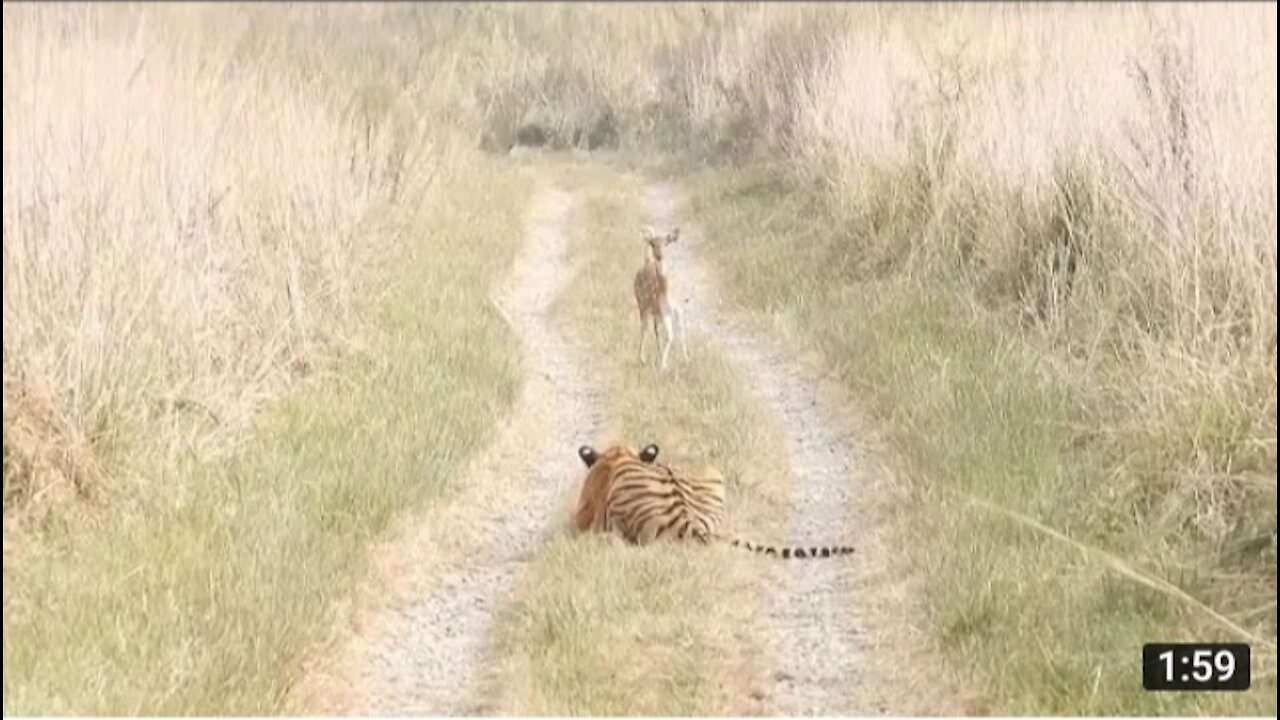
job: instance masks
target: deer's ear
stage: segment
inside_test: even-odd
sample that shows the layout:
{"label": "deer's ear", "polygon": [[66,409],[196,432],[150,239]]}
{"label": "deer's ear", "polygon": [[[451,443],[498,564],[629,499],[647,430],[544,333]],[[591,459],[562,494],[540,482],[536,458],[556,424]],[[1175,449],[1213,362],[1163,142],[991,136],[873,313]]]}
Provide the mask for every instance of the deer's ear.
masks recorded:
{"label": "deer's ear", "polygon": [[640,454],[640,458],[643,462],[652,463],[658,455],[660,449],[654,444],[650,444],[641,450]]}
{"label": "deer's ear", "polygon": [[580,458],[588,468],[592,467],[598,459],[596,451],[589,446],[584,445],[579,449],[578,454]]}
{"label": "deer's ear", "polygon": [[667,240],[668,244],[676,242],[680,236],[680,228],[677,227],[668,235]]}

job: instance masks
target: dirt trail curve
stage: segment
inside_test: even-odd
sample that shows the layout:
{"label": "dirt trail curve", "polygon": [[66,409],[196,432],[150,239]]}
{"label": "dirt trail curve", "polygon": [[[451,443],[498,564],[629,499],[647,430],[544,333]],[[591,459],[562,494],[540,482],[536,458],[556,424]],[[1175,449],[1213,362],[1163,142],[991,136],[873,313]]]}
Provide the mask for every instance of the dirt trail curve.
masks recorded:
{"label": "dirt trail curve", "polygon": [[[694,249],[700,238],[695,228],[684,227],[687,240],[668,247],[668,265],[684,308],[689,329],[719,346],[739,371],[758,400],[777,418],[783,431],[793,480],[786,543],[800,545],[859,543],[850,514],[856,511],[849,493],[860,472],[860,453],[851,438],[843,432],[818,385],[776,347],[727,319],[719,309]],[[777,715],[867,715],[885,711],[862,674],[868,643],[859,599],[864,581],[855,565],[863,560],[856,554],[852,560],[790,561],[781,570],[782,580],[762,629],[774,664],[773,713]],[[674,187],[664,183],[646,188],[647,213],[654,227],[666,228],[681,224],[677,216],[678,196]]]}
{"label": "dirt trail curve", "polygon": [[358,604],[336,630],[338,636],[295,690],[292,704],[309,713],[383,715],[484,713],[484,704],[476,696],[488,649],[490,626],[497,604],[509,597],[519,573],[552,529],[564,498],[579,475],[573,439],[594,437],[606,419],[603,394],[585,381],[580,353],[553,328],[549,310],[566,277],[572,195],[555,187],[544,187],[533,203],[527,237],[510,286],[497,303],[521,340],[526,381],[511,419],[498,438],[465,473],[457,496],[444,510],[430,510],[404,524],[402,530],[373,552],[372,579],[356,595]]}

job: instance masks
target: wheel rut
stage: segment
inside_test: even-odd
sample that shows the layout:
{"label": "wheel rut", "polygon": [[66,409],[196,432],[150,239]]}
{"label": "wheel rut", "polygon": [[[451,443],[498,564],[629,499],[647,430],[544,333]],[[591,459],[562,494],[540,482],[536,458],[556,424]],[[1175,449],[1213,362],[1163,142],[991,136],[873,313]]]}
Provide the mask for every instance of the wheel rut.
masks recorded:
{"label": "wheel rut", "polygon": [[351,606],[342,610],[330,648],[311,663],[288,704],[313,714],[444,715],[484,713],[485,701],[478,697],[489,652],[490,632],[496,609],[512,594],[517,578],[555,527],[553,520],[579,475],[572,439],[598,434],[606,418],[603,392],[587,380],[582,352],[555,328],[550,309],[567,277],[571,218],[576,197],[559,187],[543,184],[532,205],[525,242],[510,282],[494,304],[521,340],[525,382],[511,417],[491,446],[462,474],[455,497],[405,522],[372,550],[371,571]]}
{"label": "wheel rut", "polygon": [[[647,186],[645,193],[647,214],[654,227],[683,226],[683,241],[668,247],[668,271],[676,282],[688,328],[718,346],[738,369],[753,396],[777,418],[784,438],[793,481],[785,543],[804,546],[859,543],[850,523],[857,511],[852,495],[862,475],[862,454],[853,438],[844,430],[820,385],[776,346],[731,320],[720,308],[696,251],[700,233],[678,219],[679,196],[672,185],[660,183]],[[778,584],[762,630],[773,665],[771,697],[774,715],[872,715],[884,709],[872,699],[862,671],[869,645],[859,601],[863,582],[856,553],[851,559],[786,561],[779,569]]]}

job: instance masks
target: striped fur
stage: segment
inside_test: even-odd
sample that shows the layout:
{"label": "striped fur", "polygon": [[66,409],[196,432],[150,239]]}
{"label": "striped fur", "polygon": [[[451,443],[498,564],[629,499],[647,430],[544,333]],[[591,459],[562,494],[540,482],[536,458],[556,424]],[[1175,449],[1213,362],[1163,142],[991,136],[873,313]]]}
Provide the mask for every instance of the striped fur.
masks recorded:
{"label": "striped fur", "polygon": [[587,445],[579,449],[579,456],[588,468],[573,524],[577,531],[615,532],[629,542],[641,545],[663,538],[682,540],[691,539],[706,543],[717,541],[758,553],[788,559],[817,558],[851,554],[854,548],[848,546],[786,547],[763,545],[721,535],[719,531],[724,515],[725,485],[723,477],[712,468],[694,476],[656,461],[659,450],[656,445],[648,445],[638,453],[625,445],[616,444],[599,453]]}

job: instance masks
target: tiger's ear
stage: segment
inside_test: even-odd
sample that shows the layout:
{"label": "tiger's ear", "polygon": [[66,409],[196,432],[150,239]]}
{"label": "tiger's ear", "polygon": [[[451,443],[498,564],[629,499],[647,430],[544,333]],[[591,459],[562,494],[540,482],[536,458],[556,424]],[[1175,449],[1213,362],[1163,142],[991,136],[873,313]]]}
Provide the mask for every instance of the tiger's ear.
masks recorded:
{"label": "tiger's ear", "polygon": [[593,466],[597,459],[597,454],[595,450],[589,446],[584,445],[578,449],[578,454],[580,458],[588,468]]}
{"label": "tiger's ear", "polygon": [[641,450],[640,455],[641,460],[647,463],[652,463],[658,455],[660,449],[654,444],[650,444]]}

